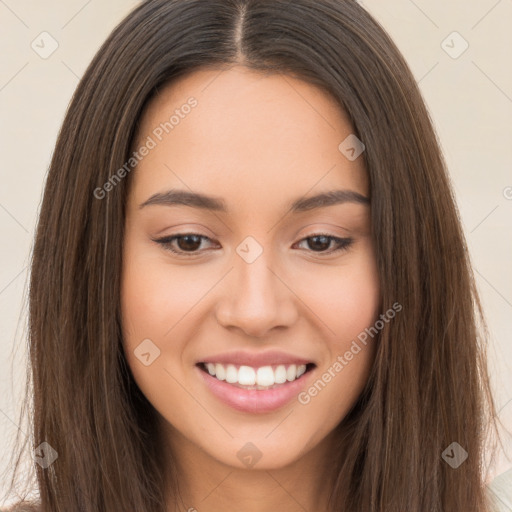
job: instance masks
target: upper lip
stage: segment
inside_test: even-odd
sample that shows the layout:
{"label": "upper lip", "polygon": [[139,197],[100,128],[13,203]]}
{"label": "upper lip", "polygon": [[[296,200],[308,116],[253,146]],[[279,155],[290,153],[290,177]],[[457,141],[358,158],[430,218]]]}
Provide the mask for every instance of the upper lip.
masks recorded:
{"label": "upper lip", "polygon": [[207,363],[214,363],[240,365],[255,367],[259,367],[277,365],[289,365],[294,364],[299,365],[311,363],[313,361],[281,351],[271,350],[270,351],[254,353],[243,351],[235,351],[218,354],[207,357],[198,362]]}

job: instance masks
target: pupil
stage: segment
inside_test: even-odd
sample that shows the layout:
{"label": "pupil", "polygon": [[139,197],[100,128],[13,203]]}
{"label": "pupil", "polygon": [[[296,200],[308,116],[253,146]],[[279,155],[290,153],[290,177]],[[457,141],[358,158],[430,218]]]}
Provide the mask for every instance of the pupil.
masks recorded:
{"label": "pupil", "polygon": [[[184,235],[186,236],[181,236],[178,240],[178,245],[182,250],[187,251],[192,251],[200,247],[201,241],[200,237],[196,235]],[[182,241],[186,240],[185,244],[179,242],[184,242]],[[191,242],[189,241],[194,240]]]}
{"label": "pupil", "polygon": [[321,235],[319,236],[311,237],[310,240],[321,240],[319,248],[319,244],[317,244],[308,242],[308,244],[313,250],[318,249],[322,250],[323,249],[328,249],[330,244],[330,239],[325,236]]}

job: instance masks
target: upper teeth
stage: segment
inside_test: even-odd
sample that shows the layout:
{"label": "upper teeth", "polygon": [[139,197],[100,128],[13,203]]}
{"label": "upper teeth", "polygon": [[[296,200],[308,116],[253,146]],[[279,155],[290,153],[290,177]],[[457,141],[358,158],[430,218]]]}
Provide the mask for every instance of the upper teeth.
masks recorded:
{"label": "upper teeth", "polygon": [[306,372],[306,365],[279,365],[274,368],[270,366],[255,368],[243,365],[238,368],[232,364],[225,365],[218,363],[206,363],[206,368],[210,374],[220,380],[224,380],[229,383],[236,383],[243,385],[251,386],[255,385],[267,387],[276,384],[281,384],[287,381],[293,381]]}

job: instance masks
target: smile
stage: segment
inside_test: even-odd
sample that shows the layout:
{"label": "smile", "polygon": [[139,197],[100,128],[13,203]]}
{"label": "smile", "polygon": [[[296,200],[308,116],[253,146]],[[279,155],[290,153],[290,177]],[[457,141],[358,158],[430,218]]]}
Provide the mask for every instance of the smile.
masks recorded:
{"label": "smile", "polygon": [[224,404],[240,412],[255,414],[270,413],[279,409],[293,401],[308,384],[315,372],[316,365],[312,363],[298,365],[294,364],[286,365],[285,364],[256,367],[241,365],[202,362],[195,365],[198,374],[214,397]]}
{"label": "smile", "polygon": [[298,365],[294,364],[286,365],[268,365],[256,368],[250,366],[229,364],[213,363],[200,363],[200,367],[218,380],[226,382],[240,388],[262,390],[274,388],[287,382],[293,382],[299,378],[313,367],[313,363]]}

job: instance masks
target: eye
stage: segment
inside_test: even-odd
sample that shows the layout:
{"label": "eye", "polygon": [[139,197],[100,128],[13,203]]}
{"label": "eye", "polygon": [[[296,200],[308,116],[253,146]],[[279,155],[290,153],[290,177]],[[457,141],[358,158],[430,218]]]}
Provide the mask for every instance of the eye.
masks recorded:
{"label": "eye", "polygon": [[[352,244],[354,240],[351,238],[341,238],[326,234],[315,234],[301,240],[299,243],[306,242],[309,247],[312,248],[312,252],[324,254],[330,254],[341,251],[347,250]],[[329,248],[334,241],[334,249],[324,250],[325,248]]]}
{"label": "eye", "polygon": [[[199,249],[203,240],[211,240],[210,238],[203,235],[192,233],[184,233],[152,240],[161,245],[167,250],[180,255],[191,255],[200,253]],[[299,244],[307,241],[307,245],[311,248],[311,252],[322,254],[330,254],[341,251],[347,250],[352,244],[354,240],[351,238],[341,238],[326,234],[321,233],[312,235],[301,240]],[[329,247],[334,242],[334,249]]]}
{"label": "eye", "polygon": [[[179,234],[154,240],[156,242],[162,245],[165,249],[177,254],[194,254],[198,252],[197,250],[201,245],[202,239],[211,240],[207,237],[202,235],[191,233],[187,233],[183,234]],[[178,249],[173,246],[173,242],[177,241]]]}

